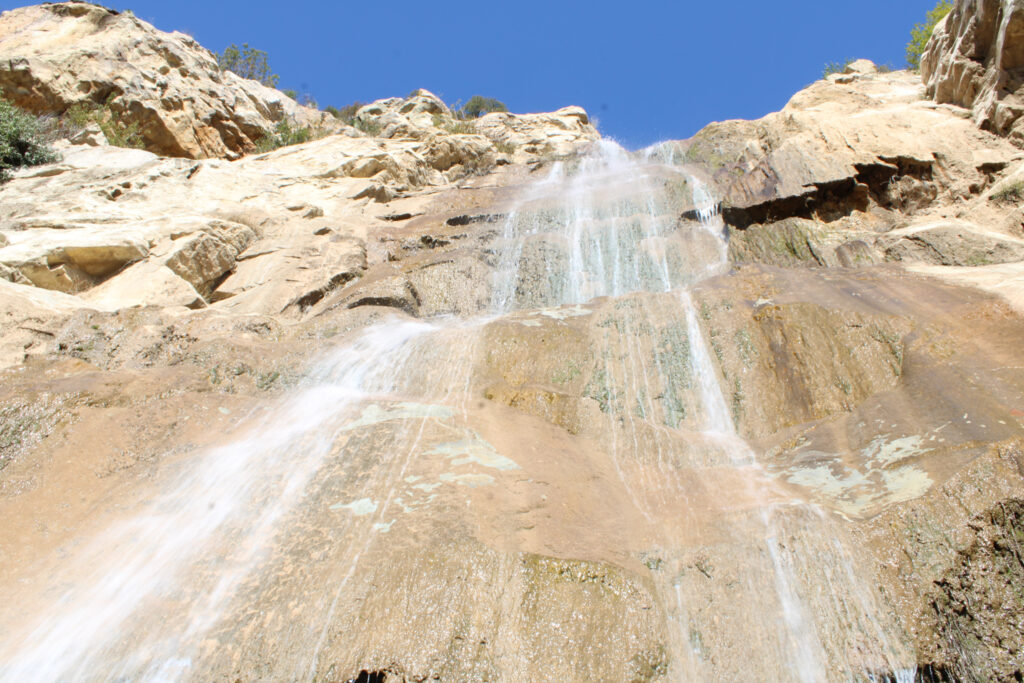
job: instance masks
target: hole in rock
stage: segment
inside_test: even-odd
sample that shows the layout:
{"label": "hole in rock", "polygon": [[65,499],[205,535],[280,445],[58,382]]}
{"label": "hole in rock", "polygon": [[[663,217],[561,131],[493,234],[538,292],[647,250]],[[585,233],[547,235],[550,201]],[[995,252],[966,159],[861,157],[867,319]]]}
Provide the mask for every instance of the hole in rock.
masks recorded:
{"label": "hole in rock", "polygon": [[348,683],[385,683],[387,676],[386,672],[380,671],[374,671],[362,670],[356,677],[349,679]]}

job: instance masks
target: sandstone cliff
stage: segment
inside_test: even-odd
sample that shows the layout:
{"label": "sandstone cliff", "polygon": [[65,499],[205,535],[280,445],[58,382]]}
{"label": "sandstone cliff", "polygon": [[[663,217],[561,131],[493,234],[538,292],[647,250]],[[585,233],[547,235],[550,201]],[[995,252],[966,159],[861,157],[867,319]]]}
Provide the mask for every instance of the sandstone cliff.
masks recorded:
{"label": "sandstone cliff", "polygon": [[975,122],[985,129],[1007,137],[1019,146],[1024,146],[1024,124],[1020,121],[1024,112],[1024,5],[1018,0],[957,0],[951,13],[937,26],[921,60],[921,69],[929,97],[940,103],[951,103],[970,109]]}
{"label": "sandstone cliff", "polygon": [[332,116],[302,106],[280,92],[218,68],[216,56],[185,34],[162,32],[128,12],[121,13],[86,2],[47,3],[8,11],[0,15],[0,94],[22,108],[38,114],[62,114],[77,103],[108,105],[113,114],[125,123],[136,123],[147,149],[163,156],[198,158],[235,158],[254,149],[256,142],[283,119],[301,126],[317,126],[336,129],[341,127]]}
{"label": "sandstone cliff", "polygon": [[[58,3],[3,14],[0,47],[20,45],[0,84],[35,111],[60,112],[79,92],[115,93],[126,117],[150,110],[185,148],[121,149],[91,135],[59,143],[60,161],[18,171],[0,190],[0,587],[20,597],[0,608],[0,680],[65,680],[81,673],[139,678],[371,681],[454,680],[1011,680],[1024,674],[1021,550],[1024,489],[1024,208],[1024,156],[1009,132],[977,124],[963,103],[935,102],[917,74],[881,72],[864,60],[797,93],[783,110],[759,120],[713,123],[694,137],[631,153],[601,138],[581,108],[459,121],[439,98],[425,90],[363,106],[357,123],[315,140],[256,155],[238,117],[279,94],[214,70],[211,56],[189,40],[85,3]],[[128,45],[147,46],[131,79],[103,71]],[[163,78],[187,106],[165,110],[151,84]],[[272,110],[251,120],[255,129],[316,112]]]}

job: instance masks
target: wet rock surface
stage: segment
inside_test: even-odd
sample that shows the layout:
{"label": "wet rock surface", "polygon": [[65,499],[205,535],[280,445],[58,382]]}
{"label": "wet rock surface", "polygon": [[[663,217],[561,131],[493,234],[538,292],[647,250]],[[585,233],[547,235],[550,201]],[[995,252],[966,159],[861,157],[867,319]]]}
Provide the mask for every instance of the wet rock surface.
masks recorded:
{"label": "wet rock surface", "polygon": [[924,97],[914,77],[861,63],[798,94],[784,111],[759,121],[717,123],[691,140],[633,153],[601,141],[578,107],[537,115],[487,114],[468,133],[429,91],[372,103],[358,113],[380,135],[336,136],[233,161],[175,159],[98,144],[65,145],[61,162],[17,174],[0,194],[0,583],[20,599],[0,607],[0,678],[60,680],[93,674],[196,680],[750,680],[752,670],[765,680],[1010,679],[1020,675],[1021,578],[1024,286],[1012,277],[1024,257],[1022,221],[1013,190],[1023,162],[1014,146]]}

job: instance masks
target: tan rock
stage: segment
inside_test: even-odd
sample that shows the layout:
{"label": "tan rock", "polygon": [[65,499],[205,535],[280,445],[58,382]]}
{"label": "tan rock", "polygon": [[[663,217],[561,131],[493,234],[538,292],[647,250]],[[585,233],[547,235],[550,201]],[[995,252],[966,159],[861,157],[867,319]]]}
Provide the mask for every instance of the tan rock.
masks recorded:
{"label": "tan rock", "polygon": [[567,156],[579,153],[601,137],[591,123],[588,114],[579,106],[568,106],[551,113],[518,115],[501,112],[486,114],[475,122],[478,132],[494,142],[512,147],[514,151],[514,159],[518,162],[528,162],[539,157],[554,157]]}
{"label": "tan rock", "polygon": [[216,157],[234,158],[253,150],[256,142],[279,121],[287,119],[301,125],[340,130],[342,126],[330,115],[302,106],[276,90],[219,69],[215,56],[186,34],[162,32],[128,12],[121,13],[88,3],[67,2],[33,6],[7,11],[0,18],[0,91],[17,105],[38,114],[60,114],[79,102],[106,106],[124,124],[137,124],[147,149],[162,155],[193,158]]}
{"label": "tan rock", "polygon": [[910,261],[947,266],[982,266],[1024,261],[1024,240],[992,232],[963,221],[927,223],[892,231],[879,240],[879,248],[883,250],[888,260]]}
{"label": "tan rock", "polygon": [[988,184],[993,170],[1008,167],[1020,153],[1010,144],[980,130],[951,111],[926,100],[915,75],[905,72],[861,76],[849,83],[821,80],[796,94],[782,111],[755,121],[733,121],[711,124],[682,145],[678,153],[686,162],[702,166],[716,183],[726,221],[736,227],[775,222],[789,217],[816,218],[829,222],[852,213],[884,222],[891,211],[918,212],[936,204],[962,199]]}
{"label": "tan rock", "polygon": [[206,306],[205,301],[198,291],[187,281],[178,276],[169,266],[153,261],[144,261],[131,266],[112,278],[82,294],[81,299],[85,304],[100,310],[110,311],[141,306],[181,306],[196,308]]}
{"label": "tan rock", "polygon": [[949,103],[971,109],[974,120],[982,128],[1007,136],[1019,146],[1024,146],[1024,85],[1017,74],[1024,65],[1024,4],[1017,0],[958,0],[950,13],[937,25],[921,59],[921,72],[929,97],[940,103]]}
{"label": "tan rock", "polygon": [[865,59],[857,59],[846,65],[844,72],[846,74],[871,74],[876,73],[878,69],[872,61]]}
{"label": "tan rock", "polygon": [[0,369],[21,363],[31,355],[46,353],[55,331],[74,312],[87,308],[89,304],[74,296],[60,292],[43,289],[27,283],[13,283],[0,276]]}
{"label": "tan rock", "polygon": [[175,245],[174,250],[165,263],[171,271],[200,291],[209,293],[212,283],[233,268],[236,253],[231,247],[215,237],[205,233],[198,233],[182,239]]}
{"label": "tan rock", "polygon": [[15,243],[0,249],[0,262],[40,287],[67,292],[81,291],[128,264],[147,257],[149,249],[147,242],[136,234],[83,228],[66,230],[35,230]]}
{"label": "tan rock", "polygon": [[217,289],[214,295],[218,308],[237,312],[277,314],[286,311],[301,314],[319,302],[328,294],[343,287],[361,276],[366,267],[366,252],[362,241],[332,233],[302,242],[302,246],[288,246],[273,239],[258,242],[242,255],[232,273]]}
{"label": "tan rock", "polygon": [[505,112],[488,114],[475,120],[458,120],[450,109],[437,97],[425,90],[418,90],[407,98],[391,98],[379,100],[360,109],[355,118],[361,122],[378,127],[381,138],[396,139],[426,140],[455,131],[462,135],[469,133],[482,135],[496,145],[514,150],[516,161],[527,163],[542,158],[569,156],[580,152],[600,137],[583,108],[575,106],[566,107],[552,113],[519,115]]}

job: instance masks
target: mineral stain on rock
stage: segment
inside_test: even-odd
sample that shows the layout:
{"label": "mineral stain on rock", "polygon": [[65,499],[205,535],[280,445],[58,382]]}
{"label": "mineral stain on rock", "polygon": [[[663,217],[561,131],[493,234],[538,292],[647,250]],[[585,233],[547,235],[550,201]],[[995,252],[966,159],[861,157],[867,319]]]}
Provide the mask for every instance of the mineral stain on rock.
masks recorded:
{"label": "mineral stain on rock", "polygon": [[[164,34],[131,15],[84,3],[53,3],[5,12],[0,19],[0,91],[36,114],[59,114],[78,102],[104,103],[140,131],[145,149],[114,148],[92,130],[59,143],[60,161],[11,173],[0,207],[0,589],[19,598],[0,607],[0,681],[103,679],[400,681],[919,680],[1020,680],[1024,673],[1024,455],[1024,361],[1024,218],[1020,215],[1019,10],[1010,0],[960,1],[929,43],[921,74],[883,71],[863,60],[800,91],[778,114],[710,125],[693,137],[632,153],[603,138],[579,106],[539,115],[496,112],[465,121],[428,90],[362,105],[349,125],[217,67],[213,55],[182,34]],[[255,155],[255,143],[282,120],[323,127],[321,138]]]}

